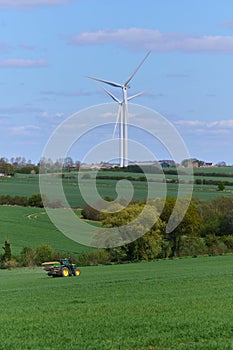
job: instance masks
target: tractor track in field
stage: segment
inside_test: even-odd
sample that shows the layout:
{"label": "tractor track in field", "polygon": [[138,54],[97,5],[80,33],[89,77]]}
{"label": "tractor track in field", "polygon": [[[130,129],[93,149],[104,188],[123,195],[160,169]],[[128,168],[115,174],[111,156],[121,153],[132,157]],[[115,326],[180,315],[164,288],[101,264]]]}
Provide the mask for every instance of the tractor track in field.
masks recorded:
{"label": "tractor track in field", "polygon": [[41,212],[43,213],[34,213],[27,215],[27,218],[30,219],[37,219],[39,215],[43,215],[48,213],[45,212]]}
{"label": "tractor track in field", "polygon": [[[40,215],[44,215],[48,213],[45,211],[43,212],[39,213],[41,212],[32,213],[28,215],[27,216],[28,219],[37,219]],[[76,211],[83,209],[81,208],[74,208],[76,209],[72,208],[66,208],[69,210],[74,210],[72,211],[78,210]],[[90,221],[92,221],[91,219]]]}

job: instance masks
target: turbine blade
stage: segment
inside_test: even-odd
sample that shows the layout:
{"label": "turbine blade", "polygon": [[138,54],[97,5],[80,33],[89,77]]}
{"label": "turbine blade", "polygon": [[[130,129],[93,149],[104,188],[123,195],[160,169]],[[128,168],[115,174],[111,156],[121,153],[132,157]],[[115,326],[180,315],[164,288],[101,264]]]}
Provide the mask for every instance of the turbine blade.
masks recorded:
{"label": "turbine blade", "polygon": [[143,94],[144,94],[144,92],[140,92],[127,98],[128,101],[134,98]]}
{"label": "turbine blade", "polygon": [[87,78],[97,81],[110,85],[115,87],[119,87],[123,88],[123,85],[118,83],[113,82],[101,79],[88,76],[86,76]]}
{"label": "turbine blade", "polygon": [[117,114],[116,123],[115,124],[112,138],[116,137],[115,136],[116,131],[117,127],[117,125],[119,122],[120,117],[121,113],[121,104],[119,104],[118,113]]}
{"label": "turbine blade", "polygon": [[97,84],[100,88],[106,92],[114,101],[120,104],[121,103],[119,99],[113,95],[113,94],[103,87],[101,85]]}
{"label": "turbine blade", "polygon": [[146,55],[141,62],[131,74],[127,80],[126,81],[124,85],[125,86],[129,85],[128,84],[139,69],[147,58],[151,52],[150,50]]}

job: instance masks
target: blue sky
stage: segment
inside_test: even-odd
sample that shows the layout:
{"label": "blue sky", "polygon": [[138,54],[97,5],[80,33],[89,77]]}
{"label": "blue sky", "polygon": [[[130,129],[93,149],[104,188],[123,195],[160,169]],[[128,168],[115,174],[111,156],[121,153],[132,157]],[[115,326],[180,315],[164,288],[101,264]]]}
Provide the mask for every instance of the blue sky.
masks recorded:
{"label": "blue sky", "polygon": [[[159,112],[176,127],[183,138],[191,156],[207,161],[217,162],[223,160],[233,165],[233,119],[232,96],[233,66],[233,4],[231,0],[214,1],[206,0],[116,0],[0,0],[0,125],[1,129],[0,148],[0,156],[9,158],[19,156],[38,162],[49,138],[56,128],[72,114],[93,105],[110,102],[108,97],[90,80],[84,76],[89,75],[123,83],[149,49],[151,54],[132,80],[130,93],[146,92],[134,102]],[[79,159],[88,148],[88,139],[84,138],[80,151],[75,158]],[[157,151],[157,158],[163,158],[164,154]]]}

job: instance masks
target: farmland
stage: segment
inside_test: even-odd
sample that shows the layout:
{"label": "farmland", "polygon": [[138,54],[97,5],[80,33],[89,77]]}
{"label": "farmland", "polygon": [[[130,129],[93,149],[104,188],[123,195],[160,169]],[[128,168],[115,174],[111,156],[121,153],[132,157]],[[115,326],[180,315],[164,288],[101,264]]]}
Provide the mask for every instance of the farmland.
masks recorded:
{"label": "farmland", "polygon": [[0,234],[0,241],[3,242],[8,239],[11,243],[12,252],[14,255],[18,255],[24,247],[35,247],[43,244],[47,244],[57,251],[65,254],[68,252],[74,256],[78,256],[83,252],[88,250],[88,248],[77,243],[67,238],[51,223],[43,208],[28,208],[17,206],[0,206],[0,225],[1,229]]}
{"label": "farmland", "polygon": [[[1,227],[0,236],[1,241],[9,240],[11,242],[12,252],[15,255],[19,255],[20,251],[25,247],[35,247],[44,243],[49,245],[57,251],[66,253],[67,252],[77,257],[88,248],[73,242],[62,234],[50,221],[44,210],[39,208],[26,208],[14,206],[0,206],[0,223]],[[38,175],[27,175],[17,174],[14,178],[0,178],[0,195],[23,196],[30,196],[40,191]],[[83,207],[85,203],[79,190],[77,173],[66,173],[63,179],[63,183],[64,191],[69,202],[72,207]],[[232,196],[233,186],[226,187],[224,192],[218,191],[216,186],[206,185],[200,185],[194,185],[194,189],[193,196],[203,199],[212,199],[219,195]],[[157,181],[162,176],[158,174],[149,174],[150,179],[157,180],[151,184],[154,196],[159,197],[163,197],[163,186],[167,186],[167,195],[173,197],[177,197],[178,185],[174,183],[163,184]],[[97,179],[97,188],[102,197],[109,197],[116,198],[116,186],[119,181],[110,178],[104,179]],[[133,197],[142,201],[147,198],[147,183],[144,181],[132,181],[134,188]],[[217,171],[218,176],[224,170],[223,177],[216,177],[220,179],[225,179],[224,175],[228,174],[227,179],[231,179],[232,168],[219,168],[217,169],[212,169],[213,173]],[[89,188],[93,181],[93,174],[90,170],[88,173],[89,177],[82,182],[84,187]],[[117,176],[138,178],[142,174],[132,173],[117,172]],[[180,186],[184,196],[188,189],[189,191],[191,185],[183,182]],[[104,172],[99,172],[99,176],[116,176],[116,172]],[[178,175],[166,174],[166,179],[175,179]],[[52,187],[58,181],[58,177],[54,177],[54,180],[51,185]],[[95,202],[94,192],[89,203]],[[208,177],[211,170],[208,168]],[[229,169],[227,174],[225,169]],[[205,170],[201,168],[202,173]],[[194,169],[196,171],[201,169]]]}
{"label": "farmland", "polygon": [[[8,270],[0,270],[0,293],[1,297],[0,308],[0,349],[9,350],[77,350],[144,350],[148,349],[201,350],[233,350],[232,285],[232,272],[233,254],[220,256],[176,259],[162,259],[157,261],[103,266],[81,267],[81,277],[59,278],[49,278],[41,268],[24,268]],[[35,247],[46,243],[60,253],[70,253],[77,258],[89,248],[72,241],[63,235],[53,226],[43,208],[11,206],[0,206],[0,242],[10,241],[13,255],[19,255],[23,247]],[[0,183],[1,194],[28,196],[39,192],[38,176],[23,176],[12,178],[1,178]],[[78,187],[76,174],[63,179],[64,190],[71,206],[82,207],[84,203]],[[114,197],[117,180],[107,179],[97,179],[97,187],[102,196]],[[211,185],[199,186],[194,184],[194,196],[201,198],[210,199],[223,194]],[[147,184],[143,181],[133,181],[135,198],[144,199],[147,193]],[[178,185],[174,183],[168,183],[168,196],[176,197]],[[230,185],[223,195],[232,196],[232,190]],[[86,178],[84,185],[88,186],[91,180]],[[158,197],[160,189],[155,181]],[[183,190],[190,185],[183,183]],[[135,177],[139,174],[126,174]],[[170,180],[176,176],[169,175]]]}
{"label": "farmland", "polygon": [[6,350],[18,349],[27,350],[60,350],[64,349],[77,350],[143,350],[147,349],[202,350],[232,350],[233,345],[232,290],[232,271],[233,255],[227,255],[219,257],[207,257],[187,259],[163,260],[147,263],[128,264],[109,266],[83,267],[81,276],[77,278],[49,278],[40,268],[28,269],[4,270],[0,271],[0,291],[1,295],[0,310],[1,315],[0,322],[1,331],[0,336],[0,348]]}
{"label": "farmland", "polygon": [[[194,169],[194,180],[198,179],[202,182],[200,185],[194,184],[193,189],[193,196],[202,199],[212,199],[223,194],[227,196],[232,196],[233,192],[233,186],[225,186],[225,192],[217,191],[217,185],[203,185],[203,180],[228,181],[233,181],[233,167],[227,167],[225,168],[202,168]],[[32,196],[31,195],[39,192],[39,180],[38,175],[18,175],[12,178],[2,178],[0,181],[0,193],[4,195]],[[111,179],[112,175],[127,178],[129,176],[136,179],[143,175],[139,173],[109,172],[99,172],[99,176],[109,176],[109,179],[97,179],[97,187],[100,194],[104,197],[108,196],[109,197],[116,198],[116,185],[118,181]],[[82,207],[85,203],[79,190],[77,173],[65,174],[63,181],[64,191],[69,202],[72,207]],[[151,186],[153,194],[157,197],[162,197],[164,193],[164,189],[162,185],[162,175],[156,174],[149,174],[148,178],[152,180]],[[140,200],[145,200],[147,197],[147,183],[144,181],[132,181],[134,188],[134,198]],[[176,183],[167,183],[167,196],[172,197],[177,197],[178,186]],[[184,182],[180,184],[180,189],[183,193],[183,196],[190,191],[190,183],[185,183],[186,176],[181,174],[181,178]],[[93,177],[91,172],[89,172],[91,179],[88,179],[83,182],[88,187],[93,181]],[[166,174],[166,178],[171,181],[177,179],[177,175]],[[209,176],[202,176],[205,172]],[[95,201],[94,196],[92,201]]]}

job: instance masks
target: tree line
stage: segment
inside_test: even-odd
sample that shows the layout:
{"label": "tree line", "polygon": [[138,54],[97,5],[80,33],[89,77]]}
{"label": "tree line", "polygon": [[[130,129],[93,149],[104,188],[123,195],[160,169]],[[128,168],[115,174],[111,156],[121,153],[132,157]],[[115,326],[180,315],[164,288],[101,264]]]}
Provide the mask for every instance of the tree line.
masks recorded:
{"label": "tree line", "polygon": [[[150,200],[146,216],[141,219],[145,227],[139,228],[143,230],[147,227],[146,233],[139,238],[125,245],[125,238],[133,236],[139,229],[137,225],[131,225],[130,229],[122,228],[126,224],[130,223],[141,214],[145,204],[144,202],[133,201],[126,207],[123,199],[117,203],[111,204],[112,198],[104,198],[110,203],[111,213],[104,211],[106,204],[96,205],[103,210],[98,211],[91,206],[87,205],[82,209],[82,218],[101,222],[103,228],[115,228],[119,231],[119,235],[122,239],[123,245],[112,248],[114,242],[107,236],[97,231],[93,239],[93,245],[98,246],[105,246],[105,249],[94,249],[80,255],[76,262],[80,265],[103,264],[119,263],[145,260],[146,261],[164,258],[171,258],[187,256],[212,255],[218,254],[233,253],[233,202],[231,197],[223,196],[219,196],[211,200],[201,200],[197,198],[193,198],[180,224],[171,232],[166,232],[166,227],[177,200],[173,198],[166,198],[165,204],[162,199]],[[0,261],[2,266],[28,266],[37,265],[46,260],[57,260],[61,253],[56,252],[50,247],[43,245],[38,248],[31,248],[25,247],[22,251],[20,257],[9,256],[9,246],[5,245],[5,253],[0,256]],[[15,196],[0,196],[0,204],[16,205],[43,207],[42,195],[35,194],[28,198]],[[185,198],[179,200],[177,215],[183,212],[183,208],[187,204]],[[47,203],[45,204],[55,208],[59,206],[58,203]]]}
{"label": "tree line", "polygon": [[[179,225],[170,233],[166,233],[166,226],[173,211],[176,201],[174,198],[167,198],[164,204],[162,200],[156,200],[151,202],[151,211],[148,216],[156,217],[158,212],[161,212],[159,218],[146,234],[134,241],[116,248],[106,248],[105,251],[108,255],[109,262],[119,262],[130,261],[151,260],[161,258],[172,258],[176,257],[220,254],[233,252],[233,200],[229,197],[221,196],[211,200],[202,200],[195,198],[190,203],[187,211]],[[129,205],[125,208],[119,202],[118,211],[110,214],[103,211],[101,213],[87,204],[83,209],[82,214],[85,219],[98,220],[102,222],[104,228],[114,227],[119,229],[120,234],[121,226],[130,223],[133,219],[137,217],[144,207],[145,203],[135,202]],[[114,242],[108,242],[104,234],[103,237],[97,235],[93,239],[96,243],[100,242],[107,247]],[[182,198],[179,202],[179,209],[181,212],[186,200]],[[90,257],[91,253],[86,253]],[[126,236],[127,232],[122,233]],[[147,220],[151,219],[147,216]],[[160,209],[164,205],[163,209]]]}

